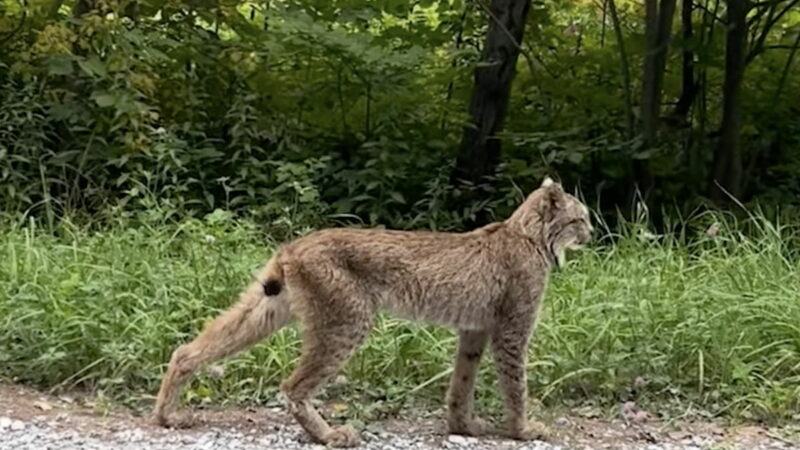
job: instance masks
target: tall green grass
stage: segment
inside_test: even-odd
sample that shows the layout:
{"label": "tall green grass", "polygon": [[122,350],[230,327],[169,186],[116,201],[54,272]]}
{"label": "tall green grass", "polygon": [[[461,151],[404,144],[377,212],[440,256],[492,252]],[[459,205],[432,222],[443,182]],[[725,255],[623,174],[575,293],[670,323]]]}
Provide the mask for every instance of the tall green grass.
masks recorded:
{"label": "tall green grass", "polygon": [[[605,235],[552,276],[542,317],[533,340],[529,369],[531,394],[548,404],[579,403],[611,404],[624,398],[697,405],[713,414],[762,419],[789,418],[800,413],[800,275],[797,264],[800,247],[796,231],[755,217],[749,223],[732,223],[719,216],[704,216],[663,236],[654,236],[633,225],[621,235]],[[188,220],[174,224],[122,224],[99,231],[64,223],[55,231],[46,231],[31,225],[8,225],[0,228],[0,377],[46,387],[92,389],[119,400],[142,400],[156,391],[162,370],[173,348],[191,338],[205,322],[227,307],[274,246],[255,225],[216,214],[204,220]],[[446,330],[382,316],[372,336],[344,370],[350,382],[343,390],[376,401],[438,398],[446,387],[454,344],[453,334]],[[277,384],[290,372],[298,355],[299,333],[289,327],[253,349],[227,362],[223,379],[198,376],[186,393],[189,399],[268,401],[275,398]],[[481,369],[480,402],[491,403],[498,399],[490,363]],[[719,231],[713,238],[701,232],[710,221],[718,221]],[[647,383],[632,393],[637,376]]]}

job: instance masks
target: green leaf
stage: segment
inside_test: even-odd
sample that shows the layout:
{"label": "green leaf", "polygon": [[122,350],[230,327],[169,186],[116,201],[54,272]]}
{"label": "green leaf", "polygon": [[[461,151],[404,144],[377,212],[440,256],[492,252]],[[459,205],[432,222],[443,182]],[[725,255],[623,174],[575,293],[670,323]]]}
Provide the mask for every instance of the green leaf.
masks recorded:
{"label": "green leaf", "polygon": [[99,106],[104,108],[113,106],[116,103],[117,97],[105,91],[96,91],[92,93],[92,98]]}
{"label": "green leaf", "polygon": [[405,199],[401,193],[397,192],[392,192],[389,194],[392,199],[401,204],[405,204],[406,203]]}
{"label": "green leaf", "polygon": [[566,158],[569,161],[574,164],[578,164],[583,160],[583,156],[581,153],[571,152],[572,153],[567,153]]}
{"label": "green leaf", "polygon": [[68,75],[73,72],[73,68],[72,61],[71,57],[67,55],[55,55],[47,58],[45,65],[47,72],[51,75]]}
{"label": "green leaf", "polygon": [[80,60],[78,62],[79,67],[88,75],[93,76],[107,77],[108,73],[105,65],[100,59],[93,55],[86,59]]}

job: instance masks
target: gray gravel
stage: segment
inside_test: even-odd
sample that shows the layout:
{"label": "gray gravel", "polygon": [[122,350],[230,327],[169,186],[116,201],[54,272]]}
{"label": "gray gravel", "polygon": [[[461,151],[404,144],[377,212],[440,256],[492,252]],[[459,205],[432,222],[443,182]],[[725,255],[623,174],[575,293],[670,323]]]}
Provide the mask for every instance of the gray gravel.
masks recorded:
{"label": "gray gravel", "polygon": [[[234,450],[267,449],[304,450],[325,450],[325,446],[311,443],[300,429],[284,428],[262,432],[256,430],[246,433],[231,429],[216,429],[199,432],[185,431],[158,431],[130,428],[112,432],[95,432],[73,429],[61,430],[61,424],[38,420],[28,423],[0,416],[0,449],[31,450],[56,449],[115,450],[151,449],[190,450],[224,449]],[[364,444],[361,448],[372,450],[418,449],[438,448],[447,449],[469,449],[510,448],[530,450],[560,450],[564,447],[537,442],[522,445],[513,443],[499,446],[495,443],[482,441],[475,438],[456,436],[439,437],[438,442],[432,442],[431,436],[404,436],[386,433],[375,434],[363,432]]]}
{"label": "gray gravel", "polygon": [[[112,450],[154,449],[195,450],[225,449],[234,450],[266,449],[305,450],[322,450],[327,447],[311,443],[302,431],[295,427],[280,427],[265,431],[253,429],[245,433],[234,429],[177,430],[144,429],[135,427],[100,431],[72,427],[63,421],[41,418],[27,422],[0,416],[0,449],[28,450],[61,449]],[[422,449],[475,450],[480,449],[565,450],[569,447],[540,442],[522,443],[504,440],[491,440],[457,436],[436,436],[424,433],[408,435],[364,432],[362,449],[379,450]],[[629,444],[611,443],[588,447],[584,445],[577,448],[612,448],[626,450],[665,450],[714,448],[711,442],[694,441],[680,443],[642,444],[633,445]],[[793,448],[785,444],[775,443],[775,446],[758,446],[759,449],[773,448],[778,449]]]}

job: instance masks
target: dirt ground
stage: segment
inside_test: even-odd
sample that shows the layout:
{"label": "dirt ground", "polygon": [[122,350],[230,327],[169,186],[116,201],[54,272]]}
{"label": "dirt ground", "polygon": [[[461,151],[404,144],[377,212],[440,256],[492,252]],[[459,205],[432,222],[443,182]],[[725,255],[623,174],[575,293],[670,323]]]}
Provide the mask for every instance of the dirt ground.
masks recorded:
{"label": "dirt ground", "polygon": [[[198,433],[214,429],[235,430],[244,433],[268,433],[297,426],[282,408],[250,407],[207,408],[194,411],[198,424],[190,430],[167,431],[153,425],[149,419],[124,408],[99,407],[91,398],[78,395],[50,395],[24,386],[0,383],[0,417],[23,422],[46,422],[58,430],[77,429],[97,437],[127,429],[136,429],[146,434],[150,433],[162,435],[167,432]],[[771,428],[759,425],[724,426],[721,422],[680,421],[667,423],[653,419],[635,410],[635,405],[621,405],[620,418],[613,420],[583,417],[579,414],[558,415],[549,421],[554,434],[552,443],[568,448],[649,448],[653,445],[668,445],[679,448],[712,448],[716,449],[739,448],[800,448],[800,435],[797,428]],[[424,436],[434,449],[453,439],[444,432],[444,422],[440,414],[434,413],[426,417],[399,419],[370,424],[369,429],[404,435]]]}

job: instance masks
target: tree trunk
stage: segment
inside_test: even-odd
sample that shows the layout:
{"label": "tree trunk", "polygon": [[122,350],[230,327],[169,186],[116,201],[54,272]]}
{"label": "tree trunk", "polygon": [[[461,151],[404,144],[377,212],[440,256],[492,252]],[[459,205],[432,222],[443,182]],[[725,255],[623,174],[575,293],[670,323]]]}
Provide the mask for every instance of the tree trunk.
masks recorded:
{"label": "tree trunk", "polygon": [[682,7],[681,16],[683,45],[684,45],[682,57],[682,92],[672,114],[676,117],[685,120],[694,102],[697,91],[697,86],[694,76],[694,52],[688,46],[692,39],[693,33],[692,15],[693,9],[693,0],[682,0]]}
{"label": "tree trunk", "polygon": [[607,5],[614,29],[615,37],[619,51],[622,76],[622,84],[624,96],[625,109],[627,128],[627,139],[633,139],[635,132],[635,124],[631,88],[630,66],[625,48],[621,25],[615,2],[615,0],[607,0]]}
{"label": "tree trunk", "polygon": [[509,104],[511,84],[515,74],[515,68],[520,52],[526,18],[531,0],[493,0],[489,10],[489,26],[480,64],[475,68],[473,89],[469,106],[470,122],[464,128],[454,170],[450,180],[454,182],[465,181],[476,185],[484,177],[493,173],[499,161],[501,148],[501,144],[496,135],[502,128]]}
{"label": "tree trunk", "polygon": [[741,192],[742,161],[740,136],[741,124],[741,87],[745,66],[745,61],[747,0],[727,0],[727,28],[725,62],[725,73],[723,87],[723,116],[719,135],[719,139],[715,148],[712,169],[712,175],[709,195],[713,202],[720,204],[729,199],[728,194],[738,199]]}
{"label": "tree trunk", "polygon": [[646,45],[645,49],[644,70],[642,82],[641,117],[641,132],[646,143],[651,144],[655,139],[659,114],[657,101],[659,92],[657,68],[658,38],[658,0],[645,0],[645,39]]}
{"label": "tree trunk", "polygon": [[[706,136],[708,117],[708,69],[707,65],[700,65],[698,69],[698,108],[696,116],[698,123],[698,136]],[[717,20],[716,19],[720,4],[720,0],[713,0],[714,4],[713,8],[709,9],[710,0],[706,0],[703,11],[699,40],[701,48],[706,48],[714,42],[713,38]]]}
{"label": "tree trunk", "polygon": [[[676,0],[645,0],[646,25],[645,23],[646,51],[643,77],[641,110],[642,128],[642,134],[645,150],[655,146],[659,122],[662,94],[662,88],[668,48]],[[634,159],[634,182],[636,187],[646,194],[652,186],[653,181],[649,163],[649,159]]]}

